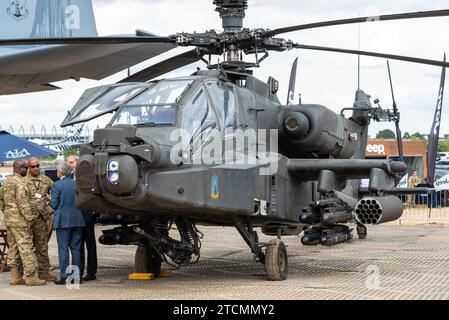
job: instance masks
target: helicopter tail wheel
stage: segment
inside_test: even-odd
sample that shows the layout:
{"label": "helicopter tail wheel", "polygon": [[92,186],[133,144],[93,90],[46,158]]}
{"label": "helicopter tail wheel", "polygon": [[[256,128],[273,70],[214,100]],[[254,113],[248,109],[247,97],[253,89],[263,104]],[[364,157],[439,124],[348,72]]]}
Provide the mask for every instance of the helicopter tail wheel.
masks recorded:
{"label": "helicopter tail wheel", "polygon": [[287,250],[285,244],[281,240],[277,239],[278,240],[272,240],[266,250],[265,257],[265,267],[268,279],[268,280],[273,281],[282,281],[287,279],[288,273],[288,259]]}
{"label": "helicopter tail wheel", "polygon": [[136,273],[150,273],[157,277],[159,276],[161,268],[162,260],[161,258],[154,248],[144,245],[140,245],[137,249],[135,257],[135,265]]}

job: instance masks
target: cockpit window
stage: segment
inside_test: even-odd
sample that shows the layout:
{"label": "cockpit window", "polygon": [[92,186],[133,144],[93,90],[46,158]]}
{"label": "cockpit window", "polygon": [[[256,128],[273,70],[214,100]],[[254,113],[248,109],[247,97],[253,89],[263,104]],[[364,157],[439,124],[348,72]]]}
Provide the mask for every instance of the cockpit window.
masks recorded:
{"label": "cockpit window", "polygon": [[128,125],[147,126],[171,126],[175,125],[176,121],[176,115],[178,107],[174,104],[170,104],[166,105],[127,105],[121,109],[116,117],[113,125],[124,124]]}
{"label": "cockpit window", "polygon": [[125,103],[118,112],[115,117],[112,125],[124,124],[142,126],[172,126],[176,124],[176,115],[178,108],[178,101],[184,92],[193,81],[191,80],[180,80],[176,81],[161,81],[156,83],[143,92]]}
{"label": "cockpit window", "polygon": [[115,84],[117,85],[106,86],[90,89],[85,92],[76,105],[65,120],[62,126],[72,125],[78,123],[85,122],[101,116],[107,113],[117,110],[121,104],[129,98],[138,93],[143,88],[142,84]]}
{"label": "cockpit window", "polygon": [[174,104],[178,103],[178,100],[186,89],[193,81],[189,80],[181,80],[177,81],[163,81],[159,82],[134,98],[127,103],[127,105],[146,105],[169,104]]}
{"label": "cockpit window", "polygon": [[216,110],[218,115],[219,119],[220,126],[224,135],[231,134],[233,133],[236,127],[236,108],[235,95],[231,87],[222,82],[216,81],[211,81],[206,83],[206,87]]}
{"label": "cockpit window", "polygon": [[195,94],[185,107],[183,111],[182,128],[188,132],[190,136],[189,139],[183,139],[183,147],[194,151],[198,150],[207,139],[212,131],[217,127],[217,120],[214,113],[209,104],[203,88]]}

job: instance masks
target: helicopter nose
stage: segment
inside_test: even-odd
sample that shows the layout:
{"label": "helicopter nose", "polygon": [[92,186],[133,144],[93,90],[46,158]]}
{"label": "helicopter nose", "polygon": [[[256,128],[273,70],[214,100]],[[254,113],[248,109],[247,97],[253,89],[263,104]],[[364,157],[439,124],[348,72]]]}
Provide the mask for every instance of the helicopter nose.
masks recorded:
{"label": "helicopter nose", "polygon": [[87,191],[93,191],[97,193],[106,193],[118,195],[130,194],[135,191],[138,183],[139,175],[138,165],[134,158],[129,155],[112,155],[105,153],[97,153],[94,155],[86,155],[81,157],[79,165],[76,172],[76,181],[79,189]]}

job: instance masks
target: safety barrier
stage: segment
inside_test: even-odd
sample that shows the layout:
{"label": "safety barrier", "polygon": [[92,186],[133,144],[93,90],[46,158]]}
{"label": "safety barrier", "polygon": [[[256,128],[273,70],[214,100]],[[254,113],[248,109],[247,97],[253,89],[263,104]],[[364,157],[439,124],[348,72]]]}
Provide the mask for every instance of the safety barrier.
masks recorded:
{"label": "safety barrier", "polygon": [[438,191],[434,190],[429,194],[415,195],[404,195],[400,196],[403,202],[405,208],[404,213],[399,222],[404,221],[416,220],[419,221],[435,222],[442,221],[449,222],[449,190]]}

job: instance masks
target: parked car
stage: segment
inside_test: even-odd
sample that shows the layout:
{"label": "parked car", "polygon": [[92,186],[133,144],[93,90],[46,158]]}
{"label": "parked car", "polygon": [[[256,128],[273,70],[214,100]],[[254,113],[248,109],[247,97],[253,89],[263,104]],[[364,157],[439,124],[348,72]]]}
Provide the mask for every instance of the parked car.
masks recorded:
{"label": "parked car", "polygon": [[449,161],[449,152],[441,152],[437,154],[437,160],[440,161]]}
{"label": "parked car", "polygon": [[447,175],[449,175],[449,170],[447,170],[437,169],[435,172],[435,180],[437,181],[443,177]]}
{"label": "parked car", "polygon": [[436,163],[436,169],[449,170],[449,160],[442,160],[437,162]]}

